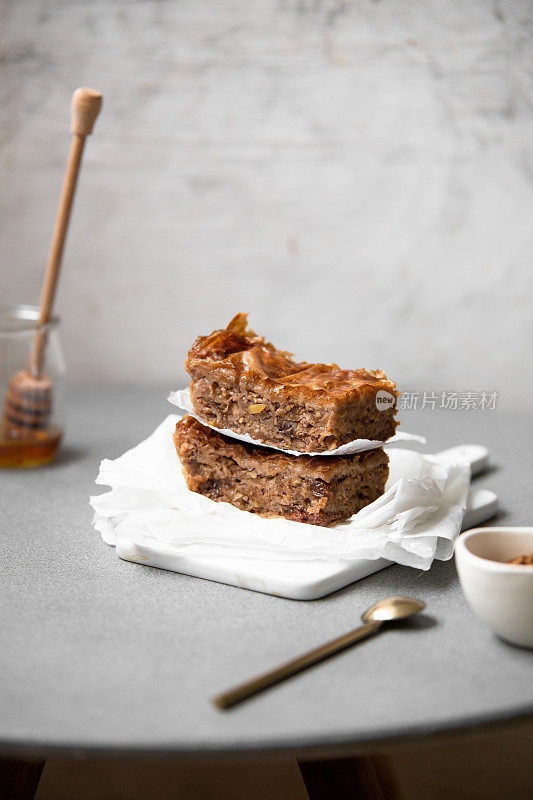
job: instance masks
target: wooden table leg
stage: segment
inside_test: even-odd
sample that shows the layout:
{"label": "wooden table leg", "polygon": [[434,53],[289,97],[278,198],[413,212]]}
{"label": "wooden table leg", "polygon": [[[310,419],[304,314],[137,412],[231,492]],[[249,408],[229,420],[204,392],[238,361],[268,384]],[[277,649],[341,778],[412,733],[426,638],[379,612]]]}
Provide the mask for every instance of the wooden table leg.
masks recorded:
{"label": "wooden table leg", "polygon": [[299,761],[298,765],[310,800],[359,800],[401,800],[393,774],[388,761],[385,756],[359,757],[314,761]]}
{"label": "wooden table leg", "polygon": [[45,761],[31,761],[11,759],[0,759],[0,798],[9,798],[9,800],[33,800],[45,765]]}

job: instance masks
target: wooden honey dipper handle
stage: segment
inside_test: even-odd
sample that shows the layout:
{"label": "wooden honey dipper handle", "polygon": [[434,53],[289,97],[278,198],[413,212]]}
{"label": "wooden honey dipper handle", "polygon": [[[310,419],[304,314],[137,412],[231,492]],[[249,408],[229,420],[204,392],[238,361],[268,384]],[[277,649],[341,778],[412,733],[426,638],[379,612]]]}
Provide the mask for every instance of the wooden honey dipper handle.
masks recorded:
{"label": "wooden honey dipper handle", "polygon": [[71,133],[84,137],[91,134],[94,123],[101,109],[102,103],[102,95],[99,91],[89,88],[79,87],[73,94],[71,102]]}
{"label": "wooden honey dipper handle", "polygon": [[[39,325],[43,325],[50,321],[65,241],[86,137],[91,134],[93,126],[102,106],[102,94],[91,88],[78,88],[73,94],[71,104],[71,131],[73,135],[66,172],[62,188],[40,301]],[[37,378],[41,374],[46,335],[40,329],[36,335],[33,345],[29,368],[30,374]]]}

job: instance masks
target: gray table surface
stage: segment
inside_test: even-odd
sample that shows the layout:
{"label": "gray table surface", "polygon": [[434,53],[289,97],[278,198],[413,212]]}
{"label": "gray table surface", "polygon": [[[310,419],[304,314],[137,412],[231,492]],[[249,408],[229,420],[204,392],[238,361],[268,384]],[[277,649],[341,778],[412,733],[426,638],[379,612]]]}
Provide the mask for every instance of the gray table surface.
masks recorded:
{"label": "gray table surface", "polygon": [[[469,609],[460,591],[453,562],[436,562],[428,573],[396,565],[319,601],[292,601],[121,561],[92,528],[88,496],[103,490],[93,484],[100,458],[116,457],[145,437],[170,410],[163,389],[89,387],[71,391],[69,401],[70,424],[63,451],[54,464],[39,470],[0,472],[1,589],[2,627],[0,654],[0,745],[5,749],[98,749],[199,754],[279,750],[366,743],[434,732],[522,715],[533,710],[533,653],[501,642]],[[533,436],[532,416],[494,411],[440,411],[403,412],[404,429],[427,435],[429,452],[469,441],[490,446],[494,467],[476,482],[499,492],[502,510],[497,522],[508,525],[532,524],[533,498],[529,485]],[[402,593],[425,599],[428,614],[411,627],[389,631],[223,714],[209,703],[210,696],[354,626],[365,608],[380,597]]]}

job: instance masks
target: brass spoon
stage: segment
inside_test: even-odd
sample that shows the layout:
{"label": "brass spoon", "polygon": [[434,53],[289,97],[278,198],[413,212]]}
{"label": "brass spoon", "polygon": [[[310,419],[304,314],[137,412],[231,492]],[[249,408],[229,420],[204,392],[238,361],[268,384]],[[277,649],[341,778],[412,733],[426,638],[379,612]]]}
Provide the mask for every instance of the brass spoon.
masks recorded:
{"label": "brass spoon", "polygon": [[369,636],[378,632],[385,623],[404,619],[417,614],[425,609],[426,605],[423,601],[401,596],[394,596],[376,602],[363,613],[362,619],[365,624],[278,667],[214,698],[213,702],[219,709],[227,709],[265,689],[319,662]]}

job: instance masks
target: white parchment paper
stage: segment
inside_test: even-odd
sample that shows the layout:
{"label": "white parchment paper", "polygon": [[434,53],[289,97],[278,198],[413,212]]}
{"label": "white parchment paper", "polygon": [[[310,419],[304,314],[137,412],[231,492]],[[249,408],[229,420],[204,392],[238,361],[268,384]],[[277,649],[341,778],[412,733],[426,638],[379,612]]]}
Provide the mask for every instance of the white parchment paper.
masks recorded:
{"label": "white parchment paper", "polygon": [[94,511],[94,526],[108,544],[115,545],[122,538],[129,542],[162,541],[184,553],[223,558],[234,556],[284,561],[320,560],[327,561],[383,558],[420,569],[428,569],[434,558],[446,560],[452,557],[454,540],[460,531],[467,500],[471,472],[468,464],[448,457],[424,455],[409,450],[393,449],[389,451],[390,475],[384,495],[352,517],[348,522],[326,528],[280,519],[266,519],[238,509],[226,503],[217,503],[187,489],[171,436],[180,416],[170,414],[146,440],[116,459],[102,461],[96,483],[111,487],[110,491],[89,499]]}
{"label": "white parchment paper", "polygon": [[179,408],[184,410],[204,425],[233,438],[247,443],[264,446],[296,456],[309,455],[316,455],[325,456],[353,454],[398,442],[409,441],[425,444],[427,440],[423,437],[405,432],[400,432],[391,437],[385,442],[374,440],[358,439],[347,443],[333,450],[317,452],[304,452],[287,449],[265,444],[259,440],[254,439],[247,434],[240,434],[228,429],[220,429],[211,425],[195,413],[190,396],[189,388],[179,390],[169,393],[168,401]]}

